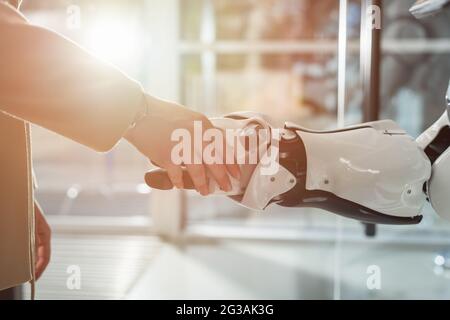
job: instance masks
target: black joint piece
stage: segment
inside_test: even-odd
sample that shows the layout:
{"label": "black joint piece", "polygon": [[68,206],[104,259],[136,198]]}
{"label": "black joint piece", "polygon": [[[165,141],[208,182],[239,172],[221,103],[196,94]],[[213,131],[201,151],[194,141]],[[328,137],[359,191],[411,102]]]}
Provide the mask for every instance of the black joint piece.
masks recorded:
{"label": "black joint piece", "polygon": [[376,224],[370,223],[363,223],[365,236],[371,238],[375,237],[377,229]]}

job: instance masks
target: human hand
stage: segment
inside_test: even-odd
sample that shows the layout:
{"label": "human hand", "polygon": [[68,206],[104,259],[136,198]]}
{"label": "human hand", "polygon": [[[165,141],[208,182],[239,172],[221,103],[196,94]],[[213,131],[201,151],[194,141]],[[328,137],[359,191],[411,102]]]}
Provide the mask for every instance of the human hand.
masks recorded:
{"label": "human hand", "polygon": [[[171,102],[163,101],[147,95],[146,97],[149,109],[148,114],[126,133],[125,138],[143,154],[160,167],[166,170],[169,177],[173,185],[181,189],[183,188],[183,167],[179,164],[175,164],[171,157],[173,148],[177,143],[171,139],[173,131],[180,129],[187,129],[192,137],[194,137],[194,121],[200,121],[204,130],[214,128],[210,121],[203,115]],[[205,195],[209,194],[207,171],[224,191],[230,191],[232,187],[229,176],[230,175],[237,179],[240,179],[240,170],[238,164],[226,164],[225,155],[220,155],[223,159],[222,164],[218,163],[208,164],[204,162],[202,155],[199,164],[193,162],[189,164],[183,164],[188,172],[193,182],[196,189],[200,194]],[[203,151],[205,144],[200,145],[201,150],[192,150],[192,154],[196,154],[203,155]],[[192,148],[195,148],[195,143],[192,143]]]}
{"label": "human hand", "polygon": [[35,273],[37,281],[41,276],[50,262],[51,252],[51,230],[42,212],[42,210],[37,202],[35,202],[35,240],[36,250]]}

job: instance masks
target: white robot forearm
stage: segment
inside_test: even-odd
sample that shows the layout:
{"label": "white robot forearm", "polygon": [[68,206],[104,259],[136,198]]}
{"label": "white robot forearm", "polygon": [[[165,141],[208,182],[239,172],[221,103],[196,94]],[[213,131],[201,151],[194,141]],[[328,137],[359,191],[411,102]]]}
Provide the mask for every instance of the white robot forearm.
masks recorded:
{"label": "white robot forearm", "polygon": [[[280,130],[278,169],[270,174],[263,174],[264,165],[260,162],[254,165],[241,165],[243,177],[240,182],[232,179],[233,190],[227,193],[220,190],[210,178],[210,189],[212,193],[229,196],[240,204],[252,209],[262,210],[272,203],[287,207],[317,207],[347,217],[370,223],[389,224],[415,224],[421,221],[421,209],[428,199],[439,215],[449,217],[447,207],[450,203],[447,194],[450,188],[449,170],[450,166],[450,121],[446,110],[441,118],[419,137],[416,141],[412,138],[393,121],[385,120],[367,123],[332,131],[311,131],[287,122]],[[222,118],[210,119],[215,126],[224,130],[231,127],[245,129],[251,127],[275,129],[276,125],[265,116],[252,113],[237,113]],[[154,170],[146,174],[146,182],[152,187],[163,189],[172,189],[170,181],[163,170]],[[186,172],[185,173],[185,188],[194,188]]]}

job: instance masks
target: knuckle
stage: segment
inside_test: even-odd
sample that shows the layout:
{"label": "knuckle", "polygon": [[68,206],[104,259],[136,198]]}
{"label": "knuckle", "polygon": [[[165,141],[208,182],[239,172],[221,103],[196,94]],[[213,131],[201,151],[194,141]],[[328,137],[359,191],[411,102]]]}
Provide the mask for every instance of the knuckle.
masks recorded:
{"label": "knuckle", "polygon": [[208,121],[208,119],[204,114],[196,112],[194,116],[194,119],[204,121]]}
{"label": "knuckle", "polygon": [[197,171],[193,171],[195,172],[191,172],[191,178],[196,181],[198,182],[202,181],[204,177],[202,173]]}
{"label": "knuckle", "polygon": [[200,114],[194,117],[195,122],[196,121],[200,121],[201,122],[208,127],[210,126],[210,122],[208,118],[204,115],[202,114]]}
{"label": "knuckle", "polygon": [[170,176],[171,180],[177,182],[181,181],[181,176],[177,174]]}
{"label": "knuckle", "polygon": [[176,169],[178,168],[170,167],[166,169],[167,173],[170,177],[177,177],[179,175],[179,171]]}
{"label": "knuckle", "polygon": [[168,161],[162,161],[164,162],[160,162],[159,165],[160,168],[164,169],[169,172],[170,171],[173,169],[173,164]]}
{"label": "knuckle", "polygon": [[201,186],[201,185],[206,183],[204,178],[200,175],[191,175],[191,177],[193,181],[197,186]]}
{"label": "knuckle", "polygon": [[223,183],[227,182],[227,178],[228,178],[226,174],[223,172],[221,172],[216,175],[216,179],[220,181],[222,183]]}

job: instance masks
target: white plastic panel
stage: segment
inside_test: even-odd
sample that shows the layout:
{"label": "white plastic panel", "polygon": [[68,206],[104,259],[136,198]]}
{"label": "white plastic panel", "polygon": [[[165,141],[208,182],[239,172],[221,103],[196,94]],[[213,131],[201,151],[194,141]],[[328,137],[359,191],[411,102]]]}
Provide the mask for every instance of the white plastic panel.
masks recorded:
{"label": "white plastic panel", "polygon": [[307,177],[306,188],[310,190],[324,190],[351,201],[388,215],[406,217],[418,215],[425,201],[425,195],[422,190],[425,182],[429,179],[431,172],[431,165],[425,154],[417,145],[411,137],[400,133],[390,120],[370,124],[377,128],[372,127],[331,133],[312,133],[297,131],[304,142],[307,156]]}

